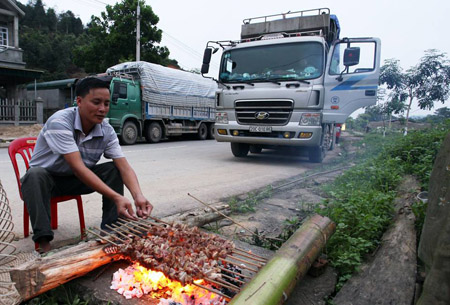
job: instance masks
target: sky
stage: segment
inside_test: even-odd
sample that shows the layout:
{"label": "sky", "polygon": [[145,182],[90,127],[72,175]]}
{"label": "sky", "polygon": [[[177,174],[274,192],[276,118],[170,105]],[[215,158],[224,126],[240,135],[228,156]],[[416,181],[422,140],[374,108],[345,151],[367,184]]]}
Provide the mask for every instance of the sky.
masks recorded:
{"label": "sky", "polygon": [[[200,69],[204,49],[208,41],[227,40],[237,40],[240,36],[241,23],[247,18],[318,8],[329,8],[331,13],[337,15],[341,28],[341,37],[379,37],[382,43],[381,61],[392,58],[400,59],[400,64],[405,70],[417,64],[428,49],[436,49],[450,56],[450,40],[447,36],[448,16],[450,9],[450,1],[438,0],[378,0],[374,1],[354,0],[317,0],[313,1],[285,0],[229,0],[221,2],[210,0],[146,0],[160,20],[156,26],[164,31],[161,46],[168,47],[171,59],[176,59],[181,67],[186,70]],[[119,0],[42,0],[46,8],[53,8],[59,13],[70,10],[87,25],[92,15],[99,16],[108,4],[113,6]],[[410,115],[425,115],[433,112],[419,110],[414,104]],[[444,104],[436,103],[434,108],[450,107],[450,100]],[[30,0],[17,0],[25,5]],[[213,59],[217,63],[219,59],[217,54]]]}

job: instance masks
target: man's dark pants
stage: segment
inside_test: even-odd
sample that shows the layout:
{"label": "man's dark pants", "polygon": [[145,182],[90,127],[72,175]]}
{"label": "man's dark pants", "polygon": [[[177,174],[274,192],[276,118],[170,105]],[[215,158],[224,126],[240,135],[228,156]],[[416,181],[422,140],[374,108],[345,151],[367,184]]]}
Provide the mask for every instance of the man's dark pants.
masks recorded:
{"label": "man's dark pants", "polygon": [[[49,242],[53,239],[53,233],[51,229],[50,215],[50,201],[52,197],[70,195],[81,195],[95,192],[73,175],[67,176],[63,176],[51,174],[44,168],[39,167],[30,168],[21,179],[22,185],[21,189],[23,198],[28,210],[34,234],[32,238],[35,242],[42,237],[46,237]],[[115,166],[113,162],[109,162],[96,165],[91,169],[105,184],[118,193],[122,195],[124,191],[123,182],[119,171]],[[116,205],[112,200],[103,196],[103,210],[101,227],[104,229],[106,224],[110,224],[116,221],[118,217]]]}

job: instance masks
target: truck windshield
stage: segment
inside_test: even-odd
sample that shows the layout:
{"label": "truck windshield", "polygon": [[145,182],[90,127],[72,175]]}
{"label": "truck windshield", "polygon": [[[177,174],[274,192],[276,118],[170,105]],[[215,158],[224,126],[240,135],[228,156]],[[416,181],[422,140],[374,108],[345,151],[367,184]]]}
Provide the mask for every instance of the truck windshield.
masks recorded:
{"label": "truck windshield", "polygon": [[227,83],[269,81],[298,80],[304,80],[318,78],[323,74],[323,45],[317,42],[301,42],[299,43],[290,43],[243,48],[231,50],[224,52],[221,65],[219,77],[220,81]]}

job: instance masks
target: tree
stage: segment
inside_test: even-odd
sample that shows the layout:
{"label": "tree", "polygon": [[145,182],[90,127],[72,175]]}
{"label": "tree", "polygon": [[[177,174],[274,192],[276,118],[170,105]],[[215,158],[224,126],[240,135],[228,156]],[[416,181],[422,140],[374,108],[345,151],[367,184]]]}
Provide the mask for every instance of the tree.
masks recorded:
{"label": "tree", "polygon": [[69,34],[74,34],[77,36],[83,33],[84,32],[84,28],[82,22],[80,18],[76,18],[72,11],[68,11],[64,12],[59,15],[58,27],[58,31],[62,33]]}
{"label": "tree", "polygon": [[84,67],[87,72],[104,72],[107,68],[120,62],[134,60],[136,51],[136,12],[138,1],[141,8],[141,59],[149,62],[161,64],[168,60],[169,52],[166,47],[155,46],[161,41],[162,31],[155,26],[159,21],[159,19],[150,6],[145,4],[144,0],[121,0],[123,1],[112,6],[106,5],[106,12],[102,12],[100,17],[92,16],[87,30],[88,42],[86,46],[83,45],[77,48],[75,54],[75,60],[78,65]]}
{"label": "tree", "polygon": [[450,108],[446,107],[443,107],[435,110],[435,115],[442,118],[450,118]]}
{"label": "tree", "polygon": [[390,117],[392,113],[396,114],[403,113],[406,107],[405,107],[404,103],[407,99],[407,95],[404,91],[405,87],[405,76],[399,64],[399,60],[395,59],[386,59],[384,65],[380,69],[380,84],[385,84],[389,92],[387,96],[387,100],[383,107],[383,111],[382,112]]}
{"label": "tree", "polygon": [[75,17],[71,11],[65,12],[60,15],[56,14],[54,9],[50,8],[46,11],[41,0],[30,1],[27,5],[18,3],[19,7],[25,12],[25,16],[21,20],[20,42],[24,53],[23,58],[29,68],[39,69],[44,71],[42,79],[43,81],[74,77],[74,75],[78,75],[83,72],[73,64],[73,49],[80,43],[76,36],[82,34],[84,29],[81,20]]}
{"label": "tree", "polygon": [[390,102],[388,110],[401,111],[402,107],[406,104],[406,115],[405,134],[407,131],[410,111],[413,100],[417,100],[420,109],[432,109],[436,100],[443,103],[449,98],[450,92],[450,66],[445,54],[433,49],[425,51],[425,54],[417,65],[409,69],[404,73],[399,65],[399,61],[394,59],[387,60],[381,69],[380,80],[380,84],[386,84],[387,88],[391,90],[390,98]]}

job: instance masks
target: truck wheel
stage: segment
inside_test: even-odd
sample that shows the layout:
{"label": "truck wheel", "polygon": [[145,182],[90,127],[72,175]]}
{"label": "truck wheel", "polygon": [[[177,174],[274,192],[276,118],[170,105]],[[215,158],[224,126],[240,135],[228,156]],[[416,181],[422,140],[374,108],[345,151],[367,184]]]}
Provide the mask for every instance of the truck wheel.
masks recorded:
{"label": "truck wheel", "polygon": [[310,162],[317,163],[322,163],[322,162],[325,157],[326,153],[329,149],[330,145],[330,141],[329,126],[326,126],[323,131],[321,142],[319,146],[310,147],[309,150],[309,158]]}
{"label": "truck wheel", "polygon": [[208,133],[208,129],[205,123],[201,123],[198,129],[197,138],[200,140],[206,140],[207,138]]}
{"label": "truck wheel", "polygon": [[308,153],[309,151],[309,161],[315,163],[322,163],[322,162],[325,157],[325,150],[324,146],[316,146],[314,147],[310,147]]}
{"label": "truck wheel", "polygon": [[161,140],[163,132],[160,124],[156,122],[152,122],[147,128],[145,134],[145,138],[148,143],[157,143]]}
{"label": "truck wheel", "polygon": [[231,148],[232,152],[235,157],[246,157],[249,151],[250,146],[249,144],[239,143],[231,143]]}
{"label": "truck wheel", "polygon": [[214,123],[210,123],[212,124],[209,124],[208,129],[208,137],[209,139],[213,139],[215,138],[214,133]]}
{"label": "truck wheel", "polygon": [[258,145],[250,145],[250,148],[249,149],[251,153],[253,153],[258,154],[262,152],[262,147]]}
{"label": "truck wheel", "polygon": [[336,142],[336,131],[334,126],[330,129],[332,129],[331,138],[331,140],[329,148],[330,151],[334,150],[334,149]]}
{"label": "truck wheel", "polygon": [[137,127],[135,123],[131,121],[129,121],[124,124],[120,138],[121,144],[126,145],[130,145],[135,144],[136,141],[138,136],[138,131]]}

